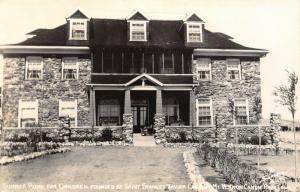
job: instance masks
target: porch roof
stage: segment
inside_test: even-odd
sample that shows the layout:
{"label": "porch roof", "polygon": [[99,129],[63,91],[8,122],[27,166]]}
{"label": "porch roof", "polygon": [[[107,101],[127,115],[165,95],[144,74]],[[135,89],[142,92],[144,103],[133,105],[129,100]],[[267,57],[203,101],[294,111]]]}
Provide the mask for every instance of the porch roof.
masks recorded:
{"label": "porch roof", "polygon": [[[109,84],[125,85],[132,80],[133,80],[139,76],[141,76],[141,74],[109,74],[93,73],[91,77],[91,84],[104,84],[111,85]],[[189,85],[187,84],[193,85],[193,75],[191,74],[147,74],[147,76],[148,76],[155,79],[163,84],[187,85]]]}

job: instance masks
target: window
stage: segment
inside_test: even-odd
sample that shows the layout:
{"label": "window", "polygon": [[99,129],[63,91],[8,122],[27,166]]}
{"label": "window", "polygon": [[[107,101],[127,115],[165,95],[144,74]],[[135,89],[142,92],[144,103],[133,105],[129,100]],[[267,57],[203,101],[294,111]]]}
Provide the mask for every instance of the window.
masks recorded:
{"label": "window", "polygon": [[77,100],[75,99],[63,99],[59,100],[59,117],[69,117],[70,119],[70,126],[73,127],[77,127]]}
{"label": "window", "polygon": [[130,41],[144,41],[148,40],[146,38],[146,22],[130,22]]}
{"label": "window", "polygon": [[75,20],[70,20],[70,40],[87,40],[87,21],[85,20],[81,20],[77,19]]}
{"label": "window", "polygon": [[99,104],[98,107],[98,123],[100,126],[109,125],[119,125],[121,124],[120,119],[120,105],[118,99],[101,99]]}
{"label": "window", "polygon": [[212,77],[211,70],[211,60],[207,58],[198,58],[196,61],[196,67],[197,79],[200,80],[210,80],[212,79],[211,75]]}
{"label": "window", "polygon": [[200,24],[191,23],[187,23],[187,42],[202,42],[202,25]]}
{"label": "window", "polygon": [[240,60],[238,59],[227,59],[227,67],[228,79],[233,80],[237,80],[241,79],[241,73],[240,64]]}
{"label": "window", "polygon": [[235,119],[235,124],[238,125],[243,125],[248,124],[249,120],[248,105],[248,101],[245,99],[235,99],[234,102]]}
{"label": "window", "polygon": [[25,79],[34,80],[38,80],[42,79],[43,71],[43,61],[42,57],[37,57],[31,56],[26,58],[26,64]]}
{"label": "window", "polygon": [[177,99],[171,98],[163,98],[163,112],[165,115],[166,126],[167,125],[171,125],[175,123],[179,120],[179,104]]}
{"label": "window", "polygon": [[196,100],[197,102],[196,107],[197,105],[197,120],[198,118],[197,124],[198,126],[207,125],[212,125],[212,100],[209,98],[200,98]]}
{"label": "window", "polygon": [[33,123],[38,123],[38,100],[36,99],[20,99],[19,102],[18,121],[18,127],[26,127]]}
{"label": "window", "polygon": [[69,57],[71,58],[63,58],[62,65],[62,79],[78,79],[78,65],[77,58],[73,58]]}

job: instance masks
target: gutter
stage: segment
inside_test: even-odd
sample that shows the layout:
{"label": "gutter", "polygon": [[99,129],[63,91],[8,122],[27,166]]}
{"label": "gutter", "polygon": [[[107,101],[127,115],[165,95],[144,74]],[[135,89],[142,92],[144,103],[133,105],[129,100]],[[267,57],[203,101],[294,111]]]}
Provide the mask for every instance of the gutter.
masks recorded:
{"label": "gutter", "polygon": [[0,46],[0,53],[3,54],[24,54],[28,53],[39,54],[90,54],[90,48],[86,46],[19,46],[9,45],[7,46]]}
{"label": "gutter", "polygon": [[268,50],[247,50],[229,49],[194,49],[194,55],[199,56],[233,56],[258,57],[262,57],[266,56],[269,52]]}

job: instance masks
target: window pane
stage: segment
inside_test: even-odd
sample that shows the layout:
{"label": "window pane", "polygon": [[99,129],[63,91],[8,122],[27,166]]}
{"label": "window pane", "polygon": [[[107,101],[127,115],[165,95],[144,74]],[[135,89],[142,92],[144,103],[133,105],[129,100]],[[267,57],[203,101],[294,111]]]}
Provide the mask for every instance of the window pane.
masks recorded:
{"label": "window pane", "polygon": [[198,75],[199,79],[205,80],[209,80],[210,78],[210,71],[198,71]]}

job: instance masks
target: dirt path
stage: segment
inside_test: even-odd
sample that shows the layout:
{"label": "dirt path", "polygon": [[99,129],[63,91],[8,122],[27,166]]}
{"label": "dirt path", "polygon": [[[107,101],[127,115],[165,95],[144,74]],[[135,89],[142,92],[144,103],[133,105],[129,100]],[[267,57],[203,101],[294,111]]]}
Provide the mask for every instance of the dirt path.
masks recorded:
{"label": "dirt path", "polygon": [[156,147],[124,147],[109,146],[105,147],[74,148],[70,153],[51,155],[25,162],[15,163],[5,166],[0,166],[0,192],[11,191],[66,191],[70,192],[77,191],[163,191],[189,191],[189,180],[184,166],[182,154],[183,149],[179,149]]}

